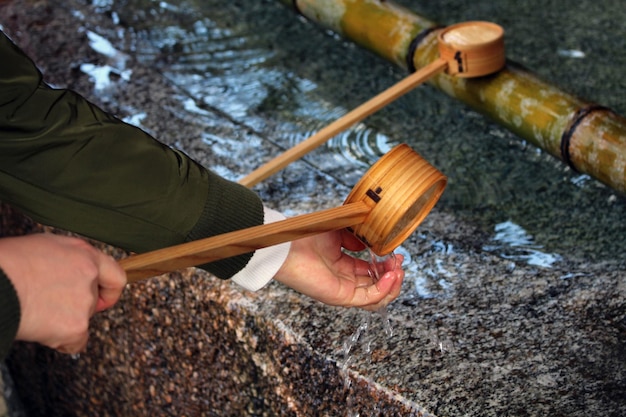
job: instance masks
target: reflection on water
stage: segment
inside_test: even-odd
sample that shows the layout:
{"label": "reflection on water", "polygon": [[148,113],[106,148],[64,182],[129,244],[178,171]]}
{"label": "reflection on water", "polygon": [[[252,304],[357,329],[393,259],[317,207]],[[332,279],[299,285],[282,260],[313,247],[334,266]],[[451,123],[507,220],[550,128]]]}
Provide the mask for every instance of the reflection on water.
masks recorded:
{"label": "reflection on water", "polygon": [[80,66],[81,71],[87,74],[92,78],[96,90],[102,90],[110,86],[112,79],[117,78],[127,81],[131,79],[132,70],[126,69],[126,62],[127,58],[126,54],[122,53],[113,46],[110,41],[91,31],[87,31],[87,35],[90,41],[90,46],[97,52],[107,57],[110,63],[105,65],[97,65],[89,63],[85,63]]}
{"label": "reflection on water", "polygon": [[330,148],[334,151],[342,155],[346,160],[351,161],[365,169],[369,168],[380,156],[388,152],[396,144],[389,137],[378,131],[363,124],[358,125],[338,135],[330,141]]}
{"label": "reflection on water", "polygon": [[526,262],[530,265],[545,267],[549,267],[562,258],[557,254],[549,253],[545,253],[540,250],[543,246],[534,243],[533,238],[522,228],[518,225],[510,221],[506,221],[495,226],[495,230],[496,234],[493,238],[493,244],[484,246],[483,249],[489,252],[493,252],[504,258],[513,260]]}
{"label": "reflection on water", "polygon": [[[233,3],[210,0],[199,2],[134,0],[97,2],[97,6],[128,32],[110,49],[95,35],[90,35],[95,49],[106,55],[132,54],[146,64],[157,69],[188,94],[182,99],[189,110],[201,118],[215,112],[286,150],[406,76],[403,71],[344,40],[328,34],[273,0]],[[356,125],[305,157],[308,162],[350,188],[369,166],[398,142],[406,142],[447,175],[450,182],[437,209],[450,211],[492,235],[494,241],[485,248],[505,257],[547,267],[559,259],[555,254],[576,259],[626,261],[626,205],[623,198],[595,181],[572,173],[566,166],[434,89],[424,85]],[[536,58],[527,57],[531,68],[543,57],[541,71],[558,71],[562,59],[586,62],[594,51],[580,51],[567,44],[551,51],[551,60],[541,48],[541,34],[536,34]],[[531,49],[518,47],[528,42],[522,23],[510,20],[510,7],[490,6],[488,19],[505,24],[512,58],[520,58],[520,51],[530,54]],[[449,291],[447,275],[456,273],[449,266],[435,265],[416,266],[416,285],[439,278],[438,293]],[[255,146],[255,142],[238,144],[208,133],[203,140],[210,152],[227,156],[233,146]],[[529,25],[565,30],[541,21],[561,14],[533,14],[531,6],[519,4]],[[441,20],[441,10],[422,2],[407,0],[399,2],[434,20]],[[534,239],[525,243],[509,239],[512,231]],[[469,6],[465,3],[446,18],[455,20]],[[124,67],[115,69],[123,77]],[[578,79],[568,84],[576,87]],[[594,76],[589,68],[586,77]]]}
{"label": "reflection on water", "polygon": [[405,296],[403,300],[404,304],[417,305],[419,300],[444,297],[451,297],[454,293],[453,281],[463,279],[463,265],[456,260],[456,253],[453,245],[441,241],[434,238],[427,233],[417,233],[417,246],[418,256],[411,256],[411,252],[404,246],[399,247],[396,252],[403,255],[405,259],[403,267],[411,286],[412,291]]}

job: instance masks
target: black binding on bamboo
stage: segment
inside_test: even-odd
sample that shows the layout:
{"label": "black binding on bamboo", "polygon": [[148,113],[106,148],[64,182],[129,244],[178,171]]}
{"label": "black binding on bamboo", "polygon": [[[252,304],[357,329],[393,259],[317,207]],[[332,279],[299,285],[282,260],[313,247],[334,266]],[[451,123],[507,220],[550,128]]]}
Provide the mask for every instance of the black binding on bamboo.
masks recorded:
{"label": "black binding on bamboo", "polygon": [[570,150],[570,145],[571,139],[580,123],[590,114],[597,111],[612,111],[609,109],[600,105],[590,105],[585,107],[584,107],[577,110],[568,127],[562,134],[560,145],[561,157],[563,161],[572,169],[577,172],[579,171],[571,159]]}
{"label": "black binding on bamboo", "polygon": [[303,15],[302,14],[298,6],[297,1],[299,0],[293,0],[292,2],[292,6],[295,12],[301,15]]}
{"label": "black binding on bamboo", "polygon": [[438,25],[425,29],[418,33],[414,39],[410,42],[406,57],[406,63],[409,73],[414,73],[418,69],[415,67],[414,58],[416,51],[419,46],[424,39],[435,30],[443,28],[444,27]]}

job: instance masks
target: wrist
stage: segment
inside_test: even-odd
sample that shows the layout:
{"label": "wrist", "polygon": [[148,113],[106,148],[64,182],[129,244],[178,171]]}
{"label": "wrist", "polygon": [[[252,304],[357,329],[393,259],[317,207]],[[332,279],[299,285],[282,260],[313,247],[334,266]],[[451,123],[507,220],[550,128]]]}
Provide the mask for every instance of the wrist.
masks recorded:
{"label": "wrist", "polygon": [[[232,280],[246,289],[252,291],[256,291],[262,288],[268,284],[284,264],[291,246],[290,241],[280,244],[256,250],[247,265],[240,271],[232,277]],[[277,211],[264,207],[264,224],[266,224],[286,219],[284,215]]]}

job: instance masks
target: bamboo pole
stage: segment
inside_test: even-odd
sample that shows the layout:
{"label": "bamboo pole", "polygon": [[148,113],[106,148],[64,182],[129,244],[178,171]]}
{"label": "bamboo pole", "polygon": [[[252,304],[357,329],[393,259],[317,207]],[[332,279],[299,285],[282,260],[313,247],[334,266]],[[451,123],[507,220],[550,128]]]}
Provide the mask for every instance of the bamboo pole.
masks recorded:
{"label": "bamboo pole", "polygon": [[[530,71],[509,60],[505,68],[495,75],[476,79],[465,79],[443,74],[432,77],[429,82],[437,88],[497,122],[517,135],[561,160],[575,170],[589,175],[621,193],[626,193],[626,118],[609,109],[576,97],[542,80]],[[412,72],[437,59],[437,35],[441,29],[436,23],[390,1],[334,0],[280,0],[308,19],[325,27],[392,62]]]}

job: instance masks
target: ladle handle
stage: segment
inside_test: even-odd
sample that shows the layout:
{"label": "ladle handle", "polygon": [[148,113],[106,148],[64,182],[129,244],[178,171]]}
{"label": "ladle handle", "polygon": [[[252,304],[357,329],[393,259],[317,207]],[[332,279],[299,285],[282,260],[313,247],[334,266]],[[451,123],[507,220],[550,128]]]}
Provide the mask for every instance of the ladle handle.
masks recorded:
{"label": "ladle handle", "polygon": [[349,127],[380,109],[438,73],[446,69],[448,65],[446,60],[439,58],[421,69],[405,78],[335,121],[328,125],[312,136],[281,154],[255,170],[239,181],[240,184],[251,187],[262,181],[285,167],[290,163],[298,159]]}
{"label": "ladle handle", "polygon": [[359,224],[364,221],[371,209],[366,203],[360,201],[313,213],[293,217],[280,221],[244,229],[141,254],[129,256],[119,262],[126,272],[129,283],[185,268],[195,266],[246,253],[265,247]]}

